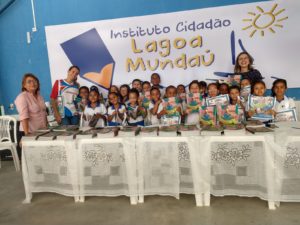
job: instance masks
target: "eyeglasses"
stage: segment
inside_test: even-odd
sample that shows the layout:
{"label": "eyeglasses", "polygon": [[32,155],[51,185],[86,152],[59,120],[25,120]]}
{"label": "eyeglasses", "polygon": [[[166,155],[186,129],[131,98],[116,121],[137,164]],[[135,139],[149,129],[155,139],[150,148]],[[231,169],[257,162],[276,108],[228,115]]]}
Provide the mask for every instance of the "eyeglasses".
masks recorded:
{"label": "eyeglasses", "polygon": [[36,84],[38,82],[36,80],[32,79],[33,80],[29,79],[31,80],[26,80],[26,82],[27,84],[34,83]]}

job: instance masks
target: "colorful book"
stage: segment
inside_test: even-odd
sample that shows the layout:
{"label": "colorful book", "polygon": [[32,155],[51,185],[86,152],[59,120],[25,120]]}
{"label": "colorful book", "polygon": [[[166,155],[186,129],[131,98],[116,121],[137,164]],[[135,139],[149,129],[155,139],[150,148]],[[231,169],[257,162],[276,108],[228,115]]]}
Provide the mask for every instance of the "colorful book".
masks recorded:
{"label": "colorful book", "polygon": [[238,124],[242,121],[240,121],[239,110],[238,105],[218,105],[217,108],[217,113],[220,124],[221,123],[224,125],[231,125]]}
{"label": "colorful book", "polygon": [[284,121],[297,121],[297,117],[296,110],[294,109],[287,109],[289,110],[280,111],[282,112],[277,112],[275,117],[275,121],[279,122]]}
{"label": "colorful book", "polygon": [[149,109],[149,107],[151,100],[150,91],[145,92],[142,96],[142,105],[145,109]]}
{"label": "colorful book", "polygon": [[178,111],[177,110],[178,107],[180,103],[179,98],[175,97],[170,97],[172,98],[164,98],[162,104],[163,102],[163,106],[167,113],[167,116],[176,116],[180,115]]}
{"label": "colorful book", "polygon": [[248,101],[248,98],[251,93],[251,85],[247,85],[249,86],[244,86],[246,87],[242,88],[241,87],[240,96],[244,98],[245,101]]}
{"label": "colorful book", "polygon": [[186,97],[186,95],[188,94],[184,93],[182,93],[178,95],[178,97],[181,103],[186,102],[187,95]]}
{"label": "colorful book", "polygon": [[275,100],[275,98],[273,97],[268,96],[268,97],[261,96],[257,96],[249,95],[248,104],[249,110],[255,111],[256,113],[251,117],[252,119],[265,120],[272,120],[273,118],[273,116],[265,113],[265,112],[274,108]]}
{"label": "colorful book", "polygon": [[228,105],[229,103],[229,98],[228,94],[224,94],[226,95],[221,95],[214,97],[210,97],[206,98],[206,105],[209,106],[224,105]]}
{"label": "colorful book", "polygon": [[200,123],[203,125],[216,126],[217,122],[217,116],[216,118],[217,112],[216,107],[214,106],[201,106],[200,109]]}
{"label": "colorful book", "polygon": [[235,86],[233,85],[240,86],[242,76],[240,75],[228,75],[227,82],[229,85],[230,86]]}
{"label": "colorful book", "polygon": [[199,93],[189,93],[186,95],[187,103],[187,108],[191,110],[190,113],[199,113],[199,109],[202,104],[203,106],[202,101],[202,95]]}

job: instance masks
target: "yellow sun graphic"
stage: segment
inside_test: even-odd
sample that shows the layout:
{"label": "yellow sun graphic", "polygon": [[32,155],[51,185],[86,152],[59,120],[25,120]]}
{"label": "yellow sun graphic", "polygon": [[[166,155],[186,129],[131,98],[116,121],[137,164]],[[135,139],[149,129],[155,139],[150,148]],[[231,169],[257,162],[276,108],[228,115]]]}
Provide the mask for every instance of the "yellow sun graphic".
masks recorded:
{"label": "yellow sun graphic", "polygon": [[275,33],[275,27],[282,28],[284,27],[281,23],[281,22],[289,18],[287,16],[285,17],[277,18],[279,15],[285,11],[285,9],[281,9],[276,12],[275,11],[278,5],[279,4],[275,4],[270,11],[266,12],[261,7],[257,6],[255,7],[258,11],[258,13],[253,12],[249,12],[247,13],[253,17],[253,18],[242,19],[244,20],[242,21],[249,23],[250,21],[250,25],[245,26],[247,27],[242,28],[243,30],[247,30],[251,28],[251,32],[250,32],[249,36],[253,38],[254,34],[259,32],[261,36],[265,36],[265,31],[270,31],[271,33]]}

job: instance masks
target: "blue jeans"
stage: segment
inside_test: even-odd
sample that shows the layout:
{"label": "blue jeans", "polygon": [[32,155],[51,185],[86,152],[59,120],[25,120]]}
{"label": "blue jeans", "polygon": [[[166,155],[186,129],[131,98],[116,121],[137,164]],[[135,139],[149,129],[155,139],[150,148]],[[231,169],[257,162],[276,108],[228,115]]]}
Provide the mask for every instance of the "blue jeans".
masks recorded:
{"label": "blue jeans", "polygon": [[80,120],[79,116],[75,115],[77,116],[70,116],[72,117],[66,116],[63,118],[62,119],[62,120],[61,124],[64,125],[79,125],[79,120]]}

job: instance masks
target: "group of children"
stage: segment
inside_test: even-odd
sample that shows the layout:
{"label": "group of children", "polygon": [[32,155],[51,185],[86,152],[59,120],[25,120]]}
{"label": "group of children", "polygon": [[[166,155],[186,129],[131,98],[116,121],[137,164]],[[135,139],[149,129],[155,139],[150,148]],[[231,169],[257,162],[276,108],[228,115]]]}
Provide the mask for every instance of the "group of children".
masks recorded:
{"label": "group of children", "polygon": [[[267,89],[265,83],[261,80],[251,84],[249,78],[241,79],[240,82],[231,85],[225,82],[219,82],[207,84],[203,81],[198,82],[197,80],[192,81],[187,88],[183,84],[176,87],[171,85],[165,88],[160,85],[160,76],[155,72],[151,77],[151,82],[136,79],[132,81],[131,87],[125,84],[119,87],[112,85],[105,100],[95,85],[89,89],[85,86],[80,87],[79,92],[79,108],[81,111],[81,116],[82,126],[98,127],[127,125],[131,126],[164,125],[177,124],[175,123],[195,124],[199,123],[200,119],[199,109],[204,106],[209,104],[207,100],[213,99],[219,96],[227,96],[228,100],[227,104],[237,106],[242,120],[250,118],[257,113],[262,113],[255,109],[249,107],[248,100],[249,96],[265,96]],[[278,79],[273,82],[272,92],[275,102],[274,107],[263,112],[265,114],[275,117],[277,113],[286,110],[296,108],[293,99],[286,97],[287,83],[282,79]],[[188,95],[195,96],[200,95],[200,101],[196,102],[196,110],[190,107],[187,98]],[[177,101],[174,108],[168,108],[168,101]]]}

